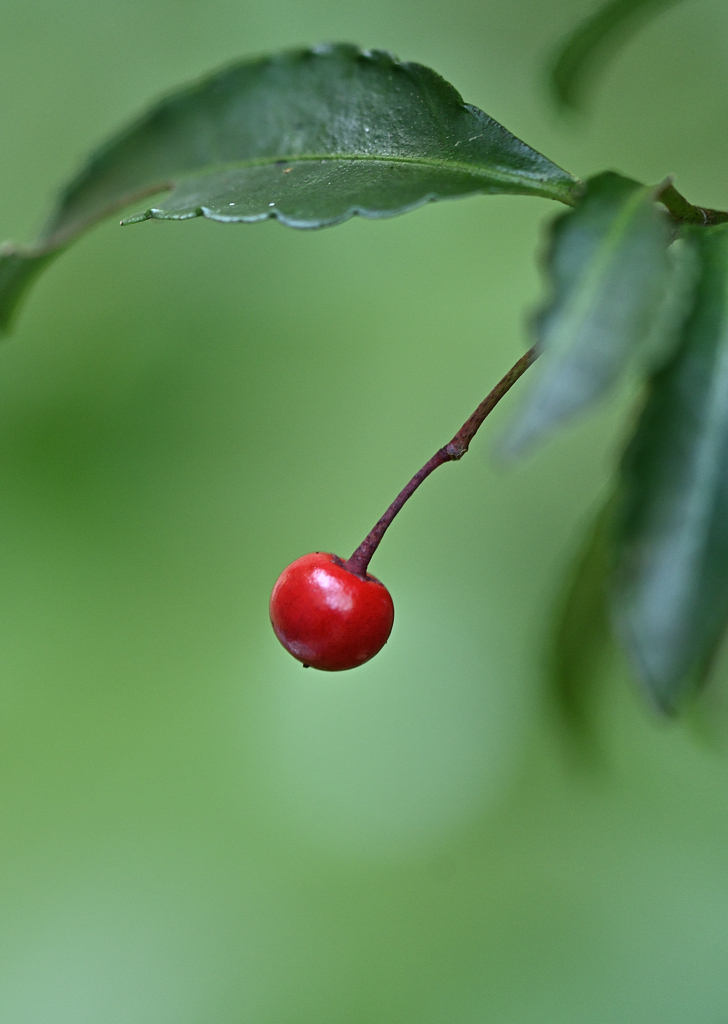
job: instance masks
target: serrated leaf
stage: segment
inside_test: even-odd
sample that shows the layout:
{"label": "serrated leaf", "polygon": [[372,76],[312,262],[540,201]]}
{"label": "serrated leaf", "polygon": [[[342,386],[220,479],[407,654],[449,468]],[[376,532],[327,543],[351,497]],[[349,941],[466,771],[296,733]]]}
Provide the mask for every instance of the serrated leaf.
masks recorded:
{"label": "serrated leaf", "polygon": [[571,33],[558,50],[550,75],[551,90],[557,105],[563,109],[577,110],[583,107],[592,85],[600,72],[620,46],[625,43],[634,32],[665,9],[676,4],[679,0],[611,0],[584,21]]}
{"label": "serrated leaf", "polygon": [[621,466],[621,495],[617,526],[617,565],[613,598],[615,621],[644,685],[658,707],[673,713],[706,672],[728,620],[728,227],[686,230],[686,241],[694,248],[700,269],[691,312],[685,323],[679,349],[669,364],[651,379],[647,401]]}
{"label": "serrated leaf", "polygon": [[464,103],[457,91],[429,68],[399,61],[387,53],[341,44],[292,51],[236,64],[170,95],[92,155],[78,176],[63,190],[57,207],[35,247],[0,254],[0,330],[7,327],[14,308],[39,259],[58,250],[99,219],[144,197],[169,191],[168,199],[126,222],[151,218],[182,219],[199,216],[227,222],[249,222],[274,217],[291,227],[314,228],[340,223],[353,215],[383,217],[405,212],[429,201],[485,193],[531,194],[571,202],[578,184],[574,178],[522,142],[479,109]]}
{"label": "serrated leaf", "polygon": [[614,501],[610,499],[597,516],[587,533],[571,568],[560,607],[549,664],[549,688],[558,717],[565,725],[569,735],[587,749],[593,738],[592,706],[594,701],[594,689],[610,646],[611,632],[608,612],[607,589],[612,521]]}
{"label": "serrated leaf", "polygon": [[538,354],[543,354],[532,377],[529,391],[506,439],[506,449],[513,454],[602,396],[618,379],[647,338],[651,338],[650,327],[664,296],[670,268],[667,252],[670,231],[667,215],[653,202],[654,190],[609,171],[589,180],[578,208],[553,221],[545,265],[552,284],[552,299],[535,321]]}

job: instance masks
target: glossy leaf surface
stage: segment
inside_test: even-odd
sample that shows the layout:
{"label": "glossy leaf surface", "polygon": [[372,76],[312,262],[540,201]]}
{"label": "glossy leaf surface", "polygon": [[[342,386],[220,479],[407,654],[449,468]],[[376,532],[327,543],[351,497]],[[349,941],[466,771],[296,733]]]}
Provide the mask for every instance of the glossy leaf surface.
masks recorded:
{"label": "glossy leaf surface", "polygon": [[97,220],[146,196],[168,192],[168,199],[129,221],[153,217],[179,219],[202,216],[226,222],[263,220],[272,216],[291,227],[314,228],[336,224],[356,214],[375,218],[401,213],[432,200],[486,193],[534,194],[570,202],[577,185],[574,178],[526,145],[477,108],[464,103],[457,91],[434,72],[418,64],[400,62],[387,53],[340,44],[293,51],[233,65],[166,98],[95,153],[62,194],[57,207],[35,248],[0,255],[0,329],[7,325],[21,291],[46,255],[59,249]]}
{"label": "glossy leaf surface", "polygon": [[552,299],[536,319],[537,350],[543,354],[534,371],[530,390],[507,440],[507,449],[517,451],[603,395],[615,382],[649,336],[655,312],[663,302],[670,269],[667,251],[670,230],[666,214],[653,202],[653,190],[609,171],[589,181],[580,206],[553,222],[546,263],[552,286]]}
{"label": "glossy leaf surface", "polygon": [[579,25],[560,47],[551,72],[551,88],[557,105],[563,108],[575,110],[583,106],[591,86],[595,79],[617,49],[645,23],[665,9],[676,4],[680,0],[610,0]]}
{"label": "glossy leaf surface", "polygon": [[694,246],[701,266],[693,307],[685,324],[680,346],[672,361],[652,378],[647,401],[634,438],[626,450],[622,467],[621,499],[617,525],[618,550],[614,605],[616,623],[640,675],[657,706],[668,712],[674,711],[689,690],[707,670],[728,618],[728,228],[689,229],[688,242]]}

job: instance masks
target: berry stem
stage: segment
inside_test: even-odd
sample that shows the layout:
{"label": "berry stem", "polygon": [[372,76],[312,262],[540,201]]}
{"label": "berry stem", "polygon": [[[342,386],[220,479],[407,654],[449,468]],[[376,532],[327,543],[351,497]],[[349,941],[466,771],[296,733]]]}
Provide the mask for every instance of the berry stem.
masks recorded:
{"label": "berry stem", "polygon": [[533,346],[516,362],[480,404],[448,444],[438,450],[413,477],[403,489],[349,559],[342,564],[357,576],[365,576],[370,561],[389,526],[401,509],[420,485],[436,468],[445,463],[459,460],[468,450],[471,441],[488,415],[537,357],[538,353]]}

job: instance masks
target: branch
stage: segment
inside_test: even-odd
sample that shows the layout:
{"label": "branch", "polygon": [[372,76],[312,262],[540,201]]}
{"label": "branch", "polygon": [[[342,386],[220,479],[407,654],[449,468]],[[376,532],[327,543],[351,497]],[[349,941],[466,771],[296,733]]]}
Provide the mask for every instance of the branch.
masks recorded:
{"label": "branch", "polygon": [[447,462],[459,460],[468,450],[470,443],[484,421],[501,399],[538,356],[534,346],[522,356],[490,392],[448,444],[439,450],[415,475],[403,489],[348,561],[343,563],[348,570],[360,576],[365,576],[370,561],[389,526],[404,505],[421,484],[436,468]]}

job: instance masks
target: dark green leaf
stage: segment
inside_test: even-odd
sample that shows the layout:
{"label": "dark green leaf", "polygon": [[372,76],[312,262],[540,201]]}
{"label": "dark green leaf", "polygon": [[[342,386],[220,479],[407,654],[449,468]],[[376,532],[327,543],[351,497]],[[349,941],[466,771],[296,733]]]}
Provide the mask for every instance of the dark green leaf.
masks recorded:
{"label": "dark green leaf", "polygon": [[35,247],[0,256],[0,329],[4,328],[38,258],[58,250],[99,219],[145,196],[171,191],[165,202],[130,220],[203,216],[226,222],[263,220],[272,216],[292,227],[312,228],[339,223],[357,213],[369,217],[392,216],[432,200],[484,193],[532,194],[570,202],[578,184],[573,177],[520,141],[480,110],[463,102],[457,91],[434,72],[418,64],[404,63],[381,51],[366,52],[350,45],[340,44],[293,51],[233,65],[166,98],[95,153],[61,195],[57,208]]}
{"label": "dark green leaf", "polygon": [[570,736],[588,750],[593,739],[592,707],[595,687],[610,647],[611,639],[607,599],[608,557],[614,501],[610,500],[597,516],[578,553],[568,580],[560,610],[549,667],[550,690],[558,716],[565,725]]}
{"label": "dark green leaf", "polygon": [[9,245],[0,248],[0,334],[7,331],[17,310],[19,302],[28,287],[55,255],[56,251],[45,252],[41,251],[36,252],[17,250]]}
{"label": "dark green leaf", "polygon": [[620,506],[617,523],[617,564],[614,597],[615,621],[644,683],[659,708],[672,713],[707,670],[728,619],[728,227],[686,229],[687,241],[694,248],[700,269],[692,308],[684,325],[680,345],[672,361],[652,378],[646,405],[622,462]]}
{"label": "dark green leaf", "polygon": [[507,447],[514,452],[603,395],[615,382],[649,337],[654,314],[663,301],[670,271],[667,249],[670,229],[667,215],[653,202],[653,190],[609,171],[589,180],[579,207],[553,222],[546,267],[552,281],[552,299],[536,320],[537,350],[544,354],[538,363],[524,405],[511,430]]}
{"label": "dark green leaf", "polygon": [[550,83],[557,105],[562,108],[576,110],[583,106],[591,85],[616,50],[635,32],[644,24],[665,9],[676,4],[679,0],[611,0],[579,25],[560,47],[551,71]]}

